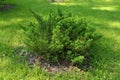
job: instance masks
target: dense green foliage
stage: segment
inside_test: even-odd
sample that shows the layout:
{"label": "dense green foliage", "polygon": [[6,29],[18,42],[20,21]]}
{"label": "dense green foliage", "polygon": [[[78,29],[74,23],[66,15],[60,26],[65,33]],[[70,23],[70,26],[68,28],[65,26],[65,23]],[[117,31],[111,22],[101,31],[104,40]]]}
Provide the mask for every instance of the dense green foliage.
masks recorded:
{"label": "dense green foliage", "polygon": [[26,37],[24,41],[29,50],[33,53],[35,53],[38,55],[43,56],[47,59],[46,60],[54,62],[59,62],[62,60],[71,61],[74,63],[82,63],[85,58],[86,58],[87,55],[87,59],[89,55],[88,51],[93,43],[96,39],[97,37],[95,33],[94,32],[95,30],[89,26],[87,22],[86,21],[82,19],[78,20],[73,17],[72,17],[71,13],[70,13],[66,15],[59,9],[58,8],[57,14],[54,14],[50,12],[48,19],[43,19],[43,17],[36,14],[35,12],[31,11],[32,12],[34,16],[37,20],[39,24],[37,25],[35,25],[32,23],[31,22],[29,27],[22,27],[25,33]]}

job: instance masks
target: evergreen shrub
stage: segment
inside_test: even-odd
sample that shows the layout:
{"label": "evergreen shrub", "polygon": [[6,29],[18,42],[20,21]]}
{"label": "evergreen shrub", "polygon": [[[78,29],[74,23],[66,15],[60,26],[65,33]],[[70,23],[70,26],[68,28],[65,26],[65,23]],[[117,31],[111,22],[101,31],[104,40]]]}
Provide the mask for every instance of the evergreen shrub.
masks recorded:
{"label": "evergreen shrub", "polygon": [[91,48],[91,47],[98,38],[97,34],[95,33],[95,29],[92,28],[88,23],[88,22],[83,19],[77,19],[74,17],[73,17],[71,13],[65,14],[61,11],[63,10],[58,9],[57,12],[57,14],[49,13],[49,17],[46,19],[42,18],[44,17],[37,14],[33,11],[31,10],[32,13],[36,19],[38,23],[39,24],[36,24],[30,23],[29,26],[25,27],[26,26],[21,26],[24,32],[26,37],[24,40],[24,42],[26,46],[30,52],[40,56],[43,56],[45,59],[46,60],[50,62],[61,62],[62,60],[69,61],[74,64],[79,63],[81,64],[84,60],[90,56],[89,51]]}

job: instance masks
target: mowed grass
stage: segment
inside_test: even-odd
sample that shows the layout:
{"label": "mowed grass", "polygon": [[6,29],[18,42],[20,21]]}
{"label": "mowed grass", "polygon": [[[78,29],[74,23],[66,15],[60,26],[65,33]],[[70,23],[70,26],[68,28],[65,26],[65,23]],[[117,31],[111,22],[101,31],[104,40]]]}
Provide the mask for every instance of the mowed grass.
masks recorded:
{"label": "mowed grass", "polygon": [[[14,4],[15,8],[11,10],[0,12],[0,80],[119,80],[120,78],[120,1],[118,0],[66,0],[66,2],[62,3],[50,3],[44,0],[18,0],[20,1],[14,0],[9,0],[8,3]],[[47,18],[47,15],[49,11],[56,12],[57,7],[63,9],[65,13],[68,12],[72,12],[74,17],[80,18],[84,17],[96,28],[96,32],[101,34],[102,38],[99,40],[97,42],[93,47],[91,51],[91,53],[95,54],[94,58],[93,58],[91,66],[88,71],[78,71],[74,70],[70,72],[63,72],[53,75],[50,74],[46,72],[42,69],[36,66],[34,68],[30,68],[27,64],[24,59],[14,53],[15,49],[20,46],[24,46],[22,40],[24,37],[23,33],[22,35],[22,30],[20,29],[19,24],[26,25],[31,21],[36,23],[36,21],[30,12],[29,9],[31,9]]]}

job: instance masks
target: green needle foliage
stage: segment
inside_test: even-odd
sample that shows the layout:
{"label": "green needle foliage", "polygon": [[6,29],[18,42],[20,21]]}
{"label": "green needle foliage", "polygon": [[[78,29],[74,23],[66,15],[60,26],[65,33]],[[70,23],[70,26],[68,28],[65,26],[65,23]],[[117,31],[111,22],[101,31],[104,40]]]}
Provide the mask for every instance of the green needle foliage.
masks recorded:
{"label": "green needle foliage", "polygon": [[34,16],[38,22],[40,24],[36,25],[32,23],[27,27],[25,27],[21,26],[25,33],[26,37],[24,41],[29,51],[40,56],[44,56],[45,59],[50,62],[59,62],[63,60],[72,62],[73,63],[82,63],[87,57],[88,59],[88,52],[91,46],[96,39],[98,39],[98,36],[96,36],[95,31],[93,28],[89,27],[88,23],[83,19],[81,19],[79,20],[74,18],[71,13],[69,13],[65,15],[62,11],[63,10],[58,9],[57,12],[57,14],[54,14],[50,12],[49,15],[48,19],[45,19],[41,16],[37,14],[33,11],[31,11]]}

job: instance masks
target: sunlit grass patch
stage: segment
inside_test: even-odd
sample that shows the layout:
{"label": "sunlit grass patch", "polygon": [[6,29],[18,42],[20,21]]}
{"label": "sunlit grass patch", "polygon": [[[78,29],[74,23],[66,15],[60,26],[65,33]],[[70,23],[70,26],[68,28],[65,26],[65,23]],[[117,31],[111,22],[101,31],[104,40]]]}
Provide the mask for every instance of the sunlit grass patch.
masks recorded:
{"label": "sunlit grass patch", "polygon": [[109,3],[114,1],[112,0],[91,0],[94,2],[102,2],[100,3],[108,2]]}
{"label": "sunlit grass patch", "polygon": [[53,3],[51,4],[55,5],[68,6],[76,6],[83,5],[87,5],[87,3]]}
{"label": "sunlit grass patch", "polygon": [[111,27],[120,29],[120,20],[119,22],[117,21],[108,21],[108,25]]}
{"label": "sunlit grass patch", "polygon": [[27,18],[12,18],[12,19],[0,20],[0,24],[1,24],[0,28],[6,26],[10,25],[17,24],[21,23],[22,21],[26,19]]}
{"label": "sunlit grass patch", "polygon": [[117,7],[115,6],[98,6],[91,8],[97,10],[101,10],[112,11],[116,11],[117,9]]}

